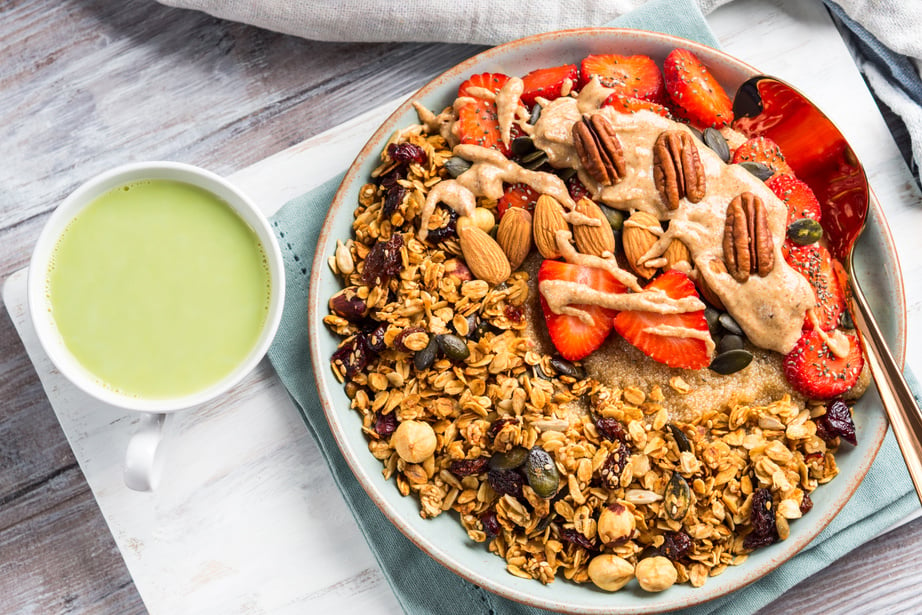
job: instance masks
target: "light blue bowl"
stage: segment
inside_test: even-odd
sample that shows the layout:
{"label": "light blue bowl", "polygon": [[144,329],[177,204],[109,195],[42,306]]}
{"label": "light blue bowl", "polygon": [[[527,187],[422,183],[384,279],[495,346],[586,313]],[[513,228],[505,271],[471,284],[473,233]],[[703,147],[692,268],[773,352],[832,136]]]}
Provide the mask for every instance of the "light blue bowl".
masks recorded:
{"label": "light blue bowl", "polygon": [[[680,584],[658,594],[644,593],[634,582],[615,594],[602,591],[589,584],[578,585],[561,578],[548,585],[515,577],[505,570],[505,561],[469,539],[453,513],[429,520],[420,519],[417,499],[400,495],[393,481],[382,479],[382,464],[369,453],[359,414],[351,410],[348,398],[327,365],[340,340],[322,323],[330,296],[342,287],[326,264],[338,239],[348,239],[360,188],[369,179],[384,144],[394,131],[419,121],[409,101],[396,110],[376,132],[350,167],[325,220],[312,270],[309,303],[311,350],[320,396],[328,422],[342,452],[362,487],[393,524],[423,551],[460,576],[501,596],[546,609],[569,613],[598,614],[657,613],[705,602],[739,589],[775,569],[807,545],[843,507],[866,474],[884,438],[888,423],[874,387],[856,404],[857,447],[843,446],[837,457],[840,475],[811,494],[815,506],[808,515],[791,523],[790,538],[753,553],[743,565],[731,567],[699,589]],[[495,47],[463,62],[433,80],[411,98],[436,112],[453,102],[459,84],[472,73],[495,72],[521,76],[536,68],[579,62],[585,55],[596,53],[645,54],[661,63],[670,50],[682,46],[697,54],[732,95],[740,83],[760,71],[724,53],[681,38],[633,30],[594,28],[541,34]],[[905,303],[901,276],[892,239],[878,204],[874,203],[856,255],[856,272],[894,354],[901,358],[905,351]]]}

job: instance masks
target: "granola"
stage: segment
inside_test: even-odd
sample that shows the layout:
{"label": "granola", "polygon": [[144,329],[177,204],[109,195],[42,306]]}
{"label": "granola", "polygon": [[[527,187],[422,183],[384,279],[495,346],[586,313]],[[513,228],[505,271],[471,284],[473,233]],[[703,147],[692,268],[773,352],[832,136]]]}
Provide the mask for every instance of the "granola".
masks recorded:
{"label": "granola", "polygon": [[[785,383],[780,354],[745,342],[751,363],[743,375],[660,365],[620,339],[579,362],[561,357],[544,324],[548,299],[536,280],[543,257],[575,260],[566,227],[606,230],[583,235],[594,264],[624,256],[608,248],[606,214],[590,199],[583,208],[535,209],[534,220],[554,218],[558,231],[534,237],[539,253],[519,227],[532,217],[506,218],[507,192],[491,190],[489,178],[479,177],[480,190],[461,192],[452,181],[484,164],[517,166],[516,175],[549,200],[576,202],[564,180],[552,171],[528,170],[524,164],[547,165],[554,149],[548,146],[545,158],[510,153],[517,162],[501,156],[504,139],[498,137],[492,150],[459,142],[453,128],[473,103],[452,106],[438,115],[417,105],[421,123],[397,132],[382,149],[380,163],[360,192],[351,238],[339,243],[327,262],[345,285],[331,300],[325,324],[344,339],[330,363],[362,421],[369,448],[402,495],[417,497],[423,519],[454,511],[469,537],[504,559],[509,574],[550,583],[559,576],[614,592],[635,579],[645,591],[661,591],[678,582],[698,587],[730,566],[743,563],[752,550],[789,537],[789,523],[811,510],[810,492],[838,474],[834,453],[851,415],[843,403],[827,416],[826,401],[812,401]],[[507,90],[501,87],[488,96],[506,125],[496,131],[507,134],[524,120],[501,99]],[[590,176],[606,176],[595,196],[626,174],[605,156],[587,168]],[[692,268],[687,248],[682,256],[629,264],[632,268]],[[500,274],[489,231],[498,219],[511,220],[494,242],[506,261]],[[579,160],[589,160],[594,132],[583,130]],[[654,216],[646,249],[662,242],[658,219]],[[609,150],[614,129],[605,123],[603,149]],[[560,87],[563,96],[578,94],[574,82]],[[668,197],[672,211],[685,192]]]}

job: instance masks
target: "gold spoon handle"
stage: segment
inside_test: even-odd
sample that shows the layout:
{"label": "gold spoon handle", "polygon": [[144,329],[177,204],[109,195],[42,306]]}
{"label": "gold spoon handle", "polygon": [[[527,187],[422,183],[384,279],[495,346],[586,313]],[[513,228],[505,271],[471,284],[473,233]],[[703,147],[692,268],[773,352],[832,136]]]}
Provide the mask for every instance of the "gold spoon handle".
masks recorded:
{"label": "gold spoon handle", "polygon": [[853,274],[851,278],[852,296],[852,316],[859,333],[867,362],[895,436],[905,461],[920,502],[922,502],[922,413],[904,377],[901,369],[893,357],[873,316],[858,283]]}

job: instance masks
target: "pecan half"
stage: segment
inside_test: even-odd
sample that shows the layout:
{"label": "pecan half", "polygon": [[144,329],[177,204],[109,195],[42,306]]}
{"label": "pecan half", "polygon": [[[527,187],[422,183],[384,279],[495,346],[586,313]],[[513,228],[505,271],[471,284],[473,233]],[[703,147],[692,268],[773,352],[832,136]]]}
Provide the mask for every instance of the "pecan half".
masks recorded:
{"label": "pecan half", "polygon": [[672,130],[661,133],[655,142],[653,150],[654,158],[654,181],[663,203],[671,210],[676,210],[682,197],[693,203],[699,202],[706,194],[706,183],[704,169],[699,157],[698,150],[691,135],[684,131]]}
{"label": "pecan half", "polygon": [[732,200],[728,207],[723,242],[724,257],[729,273],[740,283],[746,282],[751,274],[765,276],[772,270],[774,263],[774,253],[773,240],[768,226],[764,204],[758,196],[748,192],[744,192]]}
{"label": "pecan half", "polygon": [[574,144],[581,163],[587,173],[601,185],[612,185],[620,181],[625,176],[625,160],[621,144],[611,123],[602,115],[596,114],[573,124],[572,132]]}

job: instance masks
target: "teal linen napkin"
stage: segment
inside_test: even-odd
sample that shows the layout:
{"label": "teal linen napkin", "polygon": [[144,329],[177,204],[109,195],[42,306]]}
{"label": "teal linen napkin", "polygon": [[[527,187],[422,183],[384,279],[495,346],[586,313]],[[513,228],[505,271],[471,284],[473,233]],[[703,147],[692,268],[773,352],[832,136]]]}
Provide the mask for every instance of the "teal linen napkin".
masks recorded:
{"label": "teal linen napkin", "polygon": [[[429,558],[399,532],[376,507],[358,483],[336,445],[326,421],[314,383],[308,342],[307,311],[309,273],[323,218],[342,179],[342,174],[285,205],[271,220],[281,245],[286,267],[287,294],[282,322],[268,356],[319,446],[344,497],[403,609],[412,615],[481,614],[541,615],[548,612],[507,600],[467,582]],[[806,549],[769,575],[739,591],[703,605],[682,611],[686,615],[753,613],[802,580],[908,515],[918,504],[898,448],[889,434],[875,462],[854,496],[832,522]],[[688,38],[714,47],[718,45],[697,6],[689,0],[655,0],[607,25],[657,31]],[[440,591],[425,591],[436,586]]]}

